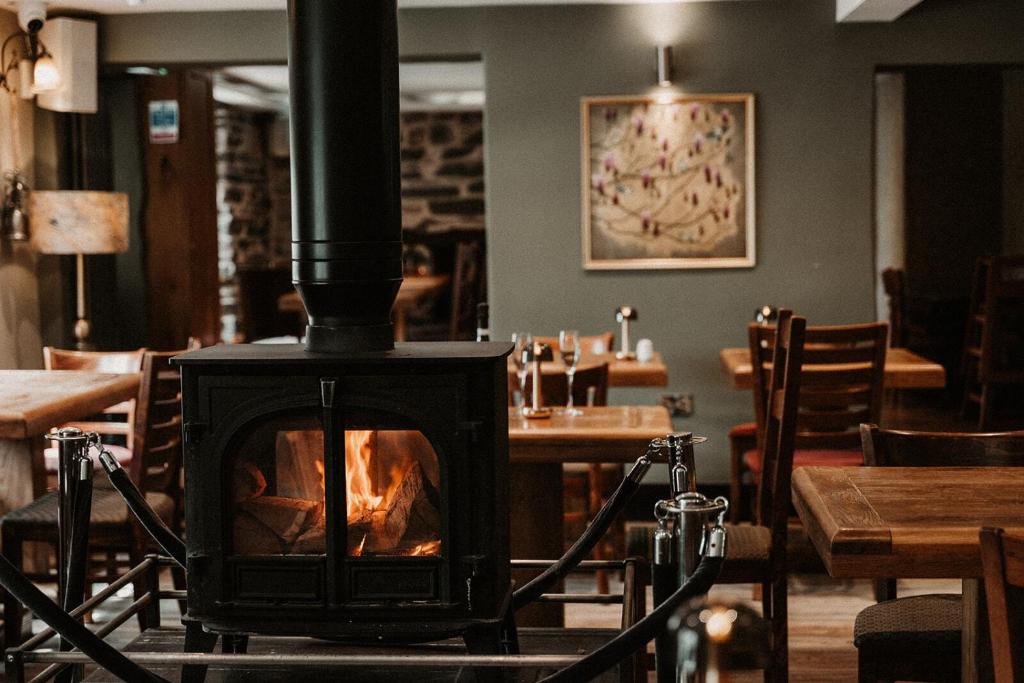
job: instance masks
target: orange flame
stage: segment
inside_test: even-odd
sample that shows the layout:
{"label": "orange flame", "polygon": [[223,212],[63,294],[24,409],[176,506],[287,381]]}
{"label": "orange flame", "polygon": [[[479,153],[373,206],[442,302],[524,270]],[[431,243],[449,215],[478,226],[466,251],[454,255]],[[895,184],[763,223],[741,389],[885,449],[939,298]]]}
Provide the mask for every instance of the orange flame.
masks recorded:
{"label": "orange flame", "polygon": [[347,518],[350,522],[359,518],[363,513],[377,509],[384,500],[384,495],[374,495],[373,483],[370,473],[370,465],[373,454],[372,440],[374,432],[366,430],[345,431],[346,455],[345,459],[346,481]]}
{"label": "orange flame", "polygon": [[410,556],[435,556],[439,554],[441,543],[440,539],[416,545],[408,554]]}

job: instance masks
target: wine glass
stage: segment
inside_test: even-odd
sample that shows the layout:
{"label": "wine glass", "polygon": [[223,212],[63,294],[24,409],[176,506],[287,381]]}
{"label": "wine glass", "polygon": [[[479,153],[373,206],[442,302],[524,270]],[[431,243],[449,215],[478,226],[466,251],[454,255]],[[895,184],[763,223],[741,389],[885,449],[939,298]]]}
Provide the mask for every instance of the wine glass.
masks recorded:
{"label": "wine glass", "polygon": [[521,407],[525,405],[525,385],[528,372],[527,364],[524,360],[524,352],[531,348],[533,344],[532,334],[526,332],[517,332],[512,334],[512,342],[514,346],[512,354],[519,382],[519,399],[518,406]]}
{"label": "wine glass", "polygon": [[581,415],[582,411],[575,408],[573,390],[574,377],[581,354],[580,341],[578,331],[574,330],[562,330],[559,335],[559,348],[561,356],[566,368],[568,395],[565,413],[569,415]]}

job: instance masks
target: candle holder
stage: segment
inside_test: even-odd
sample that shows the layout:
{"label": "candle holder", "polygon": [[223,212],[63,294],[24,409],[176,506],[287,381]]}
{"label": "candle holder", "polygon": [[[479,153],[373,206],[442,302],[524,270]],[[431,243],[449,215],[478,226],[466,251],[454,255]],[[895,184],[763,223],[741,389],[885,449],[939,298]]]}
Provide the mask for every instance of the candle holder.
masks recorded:
{"label": "candle holder", "polygon": [[541,342],[537,342],[523,351],[523,364],[532,363],[532,396],[531,405],[523,407],[522,412],[523,416],[528,419],[543,419],[550,418],[552,414],[552,408],[540,405],[542,401],[541,386],[542,382],[541,363],[545,361],[552,361],[554,358],[551,346]]}
{"label": "candle holder", "polygon": [[621,306],[616,311],[616,321],[620,323],[621,327],[621,342],[620,351],[616,353],[616,358],[620,360],[634,360],[636,357],[635,353],[630,350],[630,322],[638,319],[638,314],[636,309],[631,306]]}

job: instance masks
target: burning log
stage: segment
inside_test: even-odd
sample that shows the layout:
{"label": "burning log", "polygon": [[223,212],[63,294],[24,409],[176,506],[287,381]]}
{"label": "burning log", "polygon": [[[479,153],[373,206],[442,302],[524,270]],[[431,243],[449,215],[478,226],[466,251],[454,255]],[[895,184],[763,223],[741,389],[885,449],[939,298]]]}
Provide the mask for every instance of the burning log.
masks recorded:
{"label": "burning log", "polygon": [[246,461],[237,464],[234,469],[233,476],[232,502],[238,503],[255,498],[263,494],[267,487],[267,482],[261,470],[253,463]]}
{"label": "burning log", "polygon": [[[300,500],[275,496],[264,496],[243,502],[239,506],[240,510],[249,514],[276,536],[285,547],[291,547],[299,537],[322,520],[324,515],[324,504],[318,501]],[[236,526],[236,545],[237,543],[237,524]],[[241,518],[240,513],[235,519]]]}
{"label": "burning log", "polygon": [[275,446],[276,456],[275,472],[276,476],[276,494],[283,497],[308,500],[324,500],[324,486],[323,472],[324,454],[323,433],[319,431],[304,430],[279,432]]}
{"label": "burning log", "polygon": [[378,509],[363,511],[349,520],[348,532],[350,553],[356,556],[363,553],[382,554],[400,547],[410,531],[415,530],[415,537],[428,539],[436,538],[440,530],[440,516],[426,492],[426,484],[420,465],[413,461],[400,476],[398,484]]}
{"label": "burning log", "polygon": [[324,525],[316,525],[309,529],[298,538],[292,546],[290,550],[291,554],[321,554],[326,552],[326,529]]}
{"label": "burning log", "polygon": [[238,509],[234,518],[234,552],[243,555],[274,555],[287,553],[287,549],[276,534],[253,516]]}

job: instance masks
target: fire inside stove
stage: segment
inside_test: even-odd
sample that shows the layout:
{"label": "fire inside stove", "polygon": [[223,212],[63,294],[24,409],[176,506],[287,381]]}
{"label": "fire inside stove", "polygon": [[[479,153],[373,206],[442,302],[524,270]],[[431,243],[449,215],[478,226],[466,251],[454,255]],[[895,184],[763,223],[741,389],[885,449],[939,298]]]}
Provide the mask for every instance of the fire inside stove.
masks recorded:
{"label": "fire inside stove", "polygon": [[233,474],[234,550],[237,555],[302,555],[326,553],[328,533],[343,521],[348,557],[392,557],[439,556],[441,551],[440,474],[437,454],[421,432],[412,430],[346,430],[343,434],[345,519],[328,520],[327,506],[328,480],[324,455],[324,434],[316,423],[292,420],[254,431],[239,450]]}

